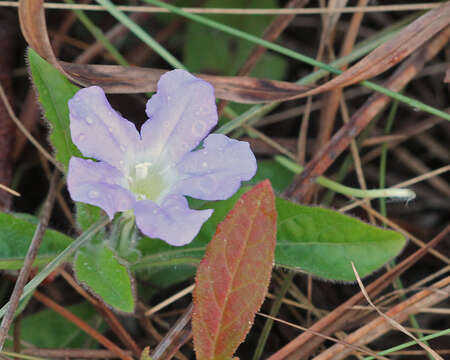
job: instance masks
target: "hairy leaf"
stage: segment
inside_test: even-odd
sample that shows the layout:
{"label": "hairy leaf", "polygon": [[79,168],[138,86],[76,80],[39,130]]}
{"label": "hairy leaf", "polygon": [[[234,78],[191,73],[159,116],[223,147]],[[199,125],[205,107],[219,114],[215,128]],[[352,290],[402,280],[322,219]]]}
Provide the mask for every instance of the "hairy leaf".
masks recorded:
{"label": "hairy leaf", "polygon": [[[275,256],[275,264],[282,267],[306,271],[316,276],[332,280],[353,281],[354,275],[350,265],[350,261],[356,263],[360,276],[366,276],[382,266],[399,253],[405,244],[405,239],[400,233],[372,226],[350,216],[341,214],[333,210],[299,205],[282,199],[277,198],[276,207],[279,214],[278,223],[277,245]],[[186,264],[197,265],[204,254],[206,245],[212,237],[218,224],[223,220],[241,194],[249,189],[244,187],[234,196],[227,200],[205,205],[204,208],[215,208],[213,215],[205,224],[196,238],[191,244],[180,248],[172,248],[161,241],[152,239],[143,239],[139,245],[143,256],[139,262],[133,265],[133,269],[138,269]]]}
{"label": "hairy leaf", "polygon": [[[82,157],[81,153],[73,143],[71,136],[68,104],[68,100],[80,89],[71,83],[63,74],[46,61],[39,56],[33,49],[29,49],[28,56],[33,82],[39,94],[39,102],[41,103],[45,117],[49,124],[51,129],[50,140],[55,150],[55,158],[62,163],[67,171],[68,162],[72,156]],[[81,203],[77,203],[77,221],[81,229],[85,230],[91,225],[100,219],[101,213],[100,209],[91,205]]]}
{"label": "hairy leaf", "polygon": [[55,150],[55,158],[64,165],[64,167],[67,171],[68,162],[72,156],[81,156],[80,152],[73,143],[70,134],[68,101],[80,88],[70,83],[68,79],[46,61],[39,56],[34,50],[29,49],[28,58],[30,68],[33,81],[39,95],[39,101],[43,108],[45,117],[49,124],[51,129],[50,140]]}
{"label": "hairy leaf", "polygon": [[278,241],[276,251],[276,264],[283,267],[300,269],[320,277],[337,280],[354,281],[355,277],[351,265],[351,261],[356,265],[361,276],[366,276],[383,265],[399,253],[405,245],[406,240],[400,233],[372,226],[352,217],[327,209],[316,207],[303,206],[281,199],[277,199],[278,221]]}
{"label": "hairy leaf", "polygon": [[[18,217],[5,213],[0,213],[0,269],[19,269],[22,265],[29,247],[37,225]],[[33,265],[42,265],[49,262],[72,242],[71,238],[57,231],[53,230],[47,229],[44,236],[36,259]]]}
{"label": "hairy leaf", "polygon": [[120,311],[127,312],[134,312],[134,300],[131,282],[126,266],[119,263],[113,251],[104,244],[97,245],[92,244],[79,250],[74,263],[76,275],[78,280],[85,284],[105,302]]}
{"label": "hairy leaf", "polygon": [[276,223],[275,198],[269,181],[264,181],[243,195],[223,222],[219,225],[213,238],[207,247],[205,256],[198,267],[194,292],[194,308],[192,320],[194,345],[198,360],[212,360],[229,359],[244,339],[251,326],[255,313],[262,304],[269,284],[276,241]]}
{"label": "hairy leaf", "polygon": [[275,192],[278,194],[283,192],[291,184],[294,177],[294,174],[284,166],[274,160],[268,159],[266,160],[259,160],[257,172],[254,177],[250,181],[251,184],[255,184],[266,179],[269,179]]}

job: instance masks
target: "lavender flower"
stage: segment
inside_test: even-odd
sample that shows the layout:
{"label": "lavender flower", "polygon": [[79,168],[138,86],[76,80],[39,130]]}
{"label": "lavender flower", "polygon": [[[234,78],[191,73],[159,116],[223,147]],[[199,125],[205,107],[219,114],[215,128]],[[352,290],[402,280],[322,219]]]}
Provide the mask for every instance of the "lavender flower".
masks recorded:
{"label": "lavender flower", "polygon": [[201,149],[192,151],[216,124],[218,119],[213,88],[210,84],[182,70],[174,70],[163,75],[159,81],[157,93],[147,102],[146,113],[149,118],[143,125],[139,134],[134,125],[112,109],[101,87],[93,86],[80,90],[69,102],[71,135],[73,141],[85,157],[96,158],[98,162],[74,157],[70,161],[67,181],[71,199],[101,207],[112,218],[116,212],[134,210],[137,226],[147,236],[162,239],[171,245],[180,246],[191,242],[203,224],[211,215],[213,210],[193,210],[189,208],[185,195],[204,200],[225,200],[237,191],[242,181],[251,179],[256,171],[256,160],[247,143],[235,140],[219,134],[211,134],[205,138]]}

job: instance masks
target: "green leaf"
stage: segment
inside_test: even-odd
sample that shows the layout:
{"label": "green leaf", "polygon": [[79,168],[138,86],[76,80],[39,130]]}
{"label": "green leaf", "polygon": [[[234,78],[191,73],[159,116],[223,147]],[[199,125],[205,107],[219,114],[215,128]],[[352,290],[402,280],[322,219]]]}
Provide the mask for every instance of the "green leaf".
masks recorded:
{"label": "green leaf", "polygon": [[291,184],[295,174],[282,165],[278,162],[274,160],[261,160],[257,162],[258,166],[256,175],[251,179],[250,184],[256,184],[266,179],[269,179],[276,193],[281,193]]}
{"label": "green leaf", "polygon": [[72,156],[82,156],[72,141],[70,131],[68,101],[80,89],[69,81],[69,80],[50,64],[39,56],[33,49],[29,48],[28,55],[28,59],[33,82],[39,95],[39,101],[43,108],[45,117],[49,124],[51,129],[50,140],[55,150],[55,159],[62,163],[67,172],[68,162]]}
{"label": "green leaf", "polygon": [[275,261],[278,266],[290,268],[297,268],[317,276],[335,280],[354,281],[355,277],[351,265],[351,261],[355,264],[360,276],[366,276],[380,267],[398,254],[404,246],[406,241],[402,235],[394,231],[382,229],[365,223],[355,218],[324,208],[303,206],[281,199],[277,199],[278,221],[277,247],[275,257]]}
{"label": "green leaf", "polygon": [[[98,207],[88,204],[84,203],[76,202],[76,214],[77,222],[80,227],[83,231],[90,227],[91,225],[95,223],[101,218],[102,214],[102,209]],[[103,232],[99,232],[95,237],[103,236]]]}
{"label": "green leaf", "polygon": [[[22,265],[36,228],[36,224],[30,222],[6,213],[0,213],[0,269],[19,269]],[[49,262],[72,242],[71,238],[57,231],[53,230],[47,229],[44,236],[36,259],[34,265],[36,266],[45,264]]]}
{"label": "green leaf", "polygon": [[[42,106],[46,120],[50,126],[50,141],[55,150],[55,158],[63,164],[64,168],[67,171],[69,161],[72,156],[82,157],[81,153],[72,141],[70,129],[68,102],[80,88],[74,85],[62,74],[55,68],[36,53],[33,49],[29,48],[28,55],[29,64],[33,82],[39,95],[39,101]],[[77,206],[77,221],[82,231],[84,231],[91,225],[99,220],[101,215],[101,210],[97,207],[91,205],[78,203]]]}
{"label": "green leaf", "polygon": [[[275,255],[275,264],[282,267],[301,270],[326,279],[346,281],[355,281],[350,262],[354,262],[361,276],[366,276],[382,266],[399,253],[405,245],[405,239],[400,233],[372,226],[352,217],[330,210],[316,207],[302,206],[277,197],[278,224],[277,243]],[[137,263],[132,265],[132,269],[146,269],[150,272],[152,267],[169,266],[187,264],[197,265],[203,257],[206,246],[214,234],[218,224],[222,221],[238,199],[248,188],[244,187],[231,198],[227,200],[204,205],[203,208],[215,208],[213,216],[208,220],[192,243],[183,247],[175,248],[159,240],[146,238],[140,242],[139,247],[143,255],[142,259]]]}
{"label": "green leaf", "polygon": [[104,244],[95,245],[91,244],[82,248],[78,251],[74,264],[76,274],[79,281],[86,284],[91,290],[100,296],[103,301],[118,310],[129,313],[134,311],[134,300],[131,281],[126,267],[118,261],[113,251]]}
{"label": "green leaf", "polygon": [[[25,341],[41,348],[78,348],[85,347],[86,342],[90,337],[82,331],[74,324],[51,309],[46,309],[34,314],[24,317],[21,322],[20,329],[21,340]],[[96,318],[96,312],[89,303],[82,303],[68,307],[68,310],[81,319],[89,323]],[[7,342],[7,347],[12,347],[11,342]]]}

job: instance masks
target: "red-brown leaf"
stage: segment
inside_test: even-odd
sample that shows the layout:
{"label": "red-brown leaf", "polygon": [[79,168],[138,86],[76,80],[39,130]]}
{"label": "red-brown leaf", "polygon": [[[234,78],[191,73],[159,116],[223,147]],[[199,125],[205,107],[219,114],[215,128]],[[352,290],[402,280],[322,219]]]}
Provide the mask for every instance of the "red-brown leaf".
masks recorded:
{"label": "red-brown leaf", "polygon": [[195,351],[198,360],[209,360],[230,359],[240,343],[243,341],[253,322],[255,313],[260,307],[264,299],[269,283],[273,263],[276,240],[276,214],[273,191],[270,182],[266,180],[256,186],[241,197],[223,222],[218,226],[217,231],[207,248],[205,256],[198,268],[194,293],[194,309],[192,321]]}

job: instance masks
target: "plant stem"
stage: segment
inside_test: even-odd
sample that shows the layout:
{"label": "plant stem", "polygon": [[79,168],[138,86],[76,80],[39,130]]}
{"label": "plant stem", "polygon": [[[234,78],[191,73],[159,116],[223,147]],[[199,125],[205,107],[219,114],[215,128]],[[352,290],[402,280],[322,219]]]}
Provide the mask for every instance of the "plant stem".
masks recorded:
{"label": "plant stem", "polygon": [[[394,198],[407,201],[414,199],[416,195],[412,190],[392,188],[384,189],[362,190],[349,187],[342,185],[323,176],[319,176],[316,180],[317,183],[336,192],[346,195],[361,198]],[[274,159],[289,170],[297,174],[301,173],[303,171],[303,167],[283,156],[275,156]]]}

